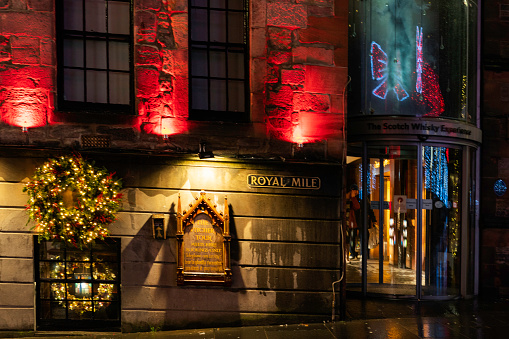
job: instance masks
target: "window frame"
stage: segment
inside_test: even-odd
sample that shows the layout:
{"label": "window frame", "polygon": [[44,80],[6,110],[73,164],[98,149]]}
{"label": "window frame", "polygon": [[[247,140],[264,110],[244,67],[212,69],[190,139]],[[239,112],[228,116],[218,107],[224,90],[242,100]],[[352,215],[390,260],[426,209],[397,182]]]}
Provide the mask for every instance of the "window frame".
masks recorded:
{"label": "window frame", "polygon": [[[98,113],[112,115],[118,114],[123,115],[134,115],[135,102],[134,71],[134,53],[133,2],[129,0],[105,0],[105,2],[112,1],[125,2],[129,4],[129,34],[99,33],[96,32],[64,30],[64,0],[56,0],[55,6],[56,18],[57,72],[57,86],[56,103],[58,111],[69,113],[91,113],[90,116]],[[81,69],[85,71],[95,69],[86,65],[86,41],[99,40],[107,42],[114,41],[118,41],[128,43],[128,71],[122,72],[129,74],[129,104],[98,103],[81,101],[72,101],[64,99],[64,69],[70,69],[74,68]],[[82,67],[68,67],[64,66],[64,39],[74,37],[80,37],[84,43],[83,50],[84,59]],[[110,73],[119,71],[110,69],[107,60],[106,68],[102,69],[108,78]],[[85,100],[86,100],[86,76],[85,74],[83,88]],[[83,22],[85,22],[86,13],[83,8]],[[86,0],[82,0],[82,4],[84,8]],[[106,49],[108,54],[109,47],[107,44]],[[107,95],[109,98],[109,89]]]}
{"label": "window frame", "polygon": [[499,4],[499,17],[500,21],[505,22],[509,22],[509,4]]}
{"label": "window frame", "polygon": [[[228,8],[228,0],[224,0],[224,8],[216,7],[211,7],[211,0],[201,0],[207,3],[207,6],[192,5],[195,0],[188,0],[188,5],[189,13],[188,22],[189,32],[188,36],[189,42],[189,57],[188,61],[189,81],[189,119],[199,121],[243,122],[249,122],[250,116],[250,93],[249,60],[250,56],[249,45],[249,0],[243,0],[243,9],[234,9]],[[244,14],[243,23],[243,43],[234,43],[228,41],[228,15],[225,16],[226,20],[225,27],[226,42],[212,42],[210,36],[210,29],[211,25],[210,14],[211,9],[217,11],[221,11],[238,13],[240,12]],[[194,41],[192,31],[193,27],[192,12],[193,9],[203,9],[207,11],[207,23],[208,33],[206,41]],[[228,109],[229,103],[229,94],[228,85],[231,81],[242,80],[244,99],[243,112],[233,111]],[[224,80],[226,91],[223,98],[226,100],[226,110],[222,111],[211,109],[211,80]],[[228,76],[228,53],[230,50],[235,51],[241,50],[243,54],[243,64],[244,70],[243,79],[238,79]],[[199,109],[193,108],[193,95],[196,95],[193,90],[193,79],[203,79],[207,81],[207,109]],[[224,51],[225,56],[224,60],[225,77],[215,77],[210,75],[211,71],[209,66],[211,63],[210,51]],[[207,63],[207,75],[203,76],[199,75],[193,75],[193,62],[192,55],[194,50],[205,50]]]}
{"label": "window frame", "polygon": [[[118,329],[121,324],[121,242],[120,238],[106,238],[98,244],[111,246],[111,253],[116,255],[116,261],[94,261],[94,248],[92,244],[89,249],[83,249],[82,252],[89,253],[91,261],[75,260],[67,260],[67,250],[78,251],[78,249],[61,242],[60,252],[64,258],[59,260],[53,259],[43,259],[41,254],[43,243],[54,243],[53,241],[47,240],[40,241],[37,235],[34,235],[34,268],[36,288],[36,322],[38,330],[71,329]],[[95,284],[99,284],[103,283],[116,285],[116,298],[108,302],[116,305],[114,309],[117,315],[117,319],[76,319],[69,316],[69,305],[62,306],[65,311],[65,318],[59,318],[43,319],[43,309],[42,305],[44,301],[58,300],[53,298],[41,298],[41,291],[44,283],[55,283],[64,284],[90,284],[93,290]],[[93,263],[97,262],[116,264],[117,269],[115,278],[111,280],[94,279],[92,271]],[[67,263],[84,263],[86,262],[90,263],[90,278],[81,280],[67,276]],[[53,278],[43,278],[41,269],[42,263],[58,263],[56,262],[64,263],[64,271],[65,275],[63,279]],[[86,301],[90,300],[93,306],[98,299],[89,298]],[[73,299],[65,299],[66,302]]]}

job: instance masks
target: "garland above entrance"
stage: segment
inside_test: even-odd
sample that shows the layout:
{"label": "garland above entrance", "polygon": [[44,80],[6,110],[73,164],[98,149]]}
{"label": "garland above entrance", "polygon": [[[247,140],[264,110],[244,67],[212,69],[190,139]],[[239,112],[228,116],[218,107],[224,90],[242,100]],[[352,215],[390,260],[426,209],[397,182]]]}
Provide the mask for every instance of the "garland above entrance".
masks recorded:
{"label": "garland above entrance", "polygon": [[28,193],[29,198],[27,208],[30,219],[36,221],[34,228],[38,230],[40,238],[48,240],[60,240],[68,244],[81,248],[85,247],[95,239],[103,239],[110,234],[106,227],[116,219],[116,214],[121,206],[121,183],[103,168],[98,168],[86,161],[79,155],[63,156],[57,159],[51,159],[36,169],[34,177],[27,183],[23,191]]}

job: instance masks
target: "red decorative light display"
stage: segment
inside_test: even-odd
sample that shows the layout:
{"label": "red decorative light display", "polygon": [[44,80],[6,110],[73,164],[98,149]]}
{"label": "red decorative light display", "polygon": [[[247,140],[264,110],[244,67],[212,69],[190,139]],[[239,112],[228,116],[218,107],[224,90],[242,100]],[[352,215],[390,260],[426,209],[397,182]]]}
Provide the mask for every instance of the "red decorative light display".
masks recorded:
{"label": "red decorative light display", "polygon": [[431,65],[424,63],[423,71],[422,76],[422,93],[415,95],[412,99],[421,105],[425,105],[428,107],[428,111],[425,116],[437,117],[441,115],[444,111],[445,106],[443,97],[440,90],[438,78]]}
{"label": "red decorative light display", "polygon": [[416,32],[416,70],[417,74],[416,87],[416,92],[418,93],[422,93],[422,80],[423,62],[423,58],[422,41],[423,37],[422,26],[419,30],[419,27],[417,25]]}

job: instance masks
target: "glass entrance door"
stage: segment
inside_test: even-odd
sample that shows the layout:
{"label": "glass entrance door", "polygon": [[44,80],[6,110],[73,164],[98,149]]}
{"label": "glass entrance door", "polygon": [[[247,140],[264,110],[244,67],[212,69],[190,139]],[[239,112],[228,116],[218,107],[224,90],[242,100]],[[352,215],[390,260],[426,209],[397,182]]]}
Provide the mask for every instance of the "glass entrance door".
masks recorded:
{"label": "glass entrance door", "polygon": [[422,151],[422,181],[423,185],[422,194],[422,233],[423,281],[422,292],[423,296],[453,296],[459,294],[460,284],[461,222],[462,216],[461,212],[462,200],[462,169],[463,165],[462,152],[458,149],[436,146],[423,146]]}
{"label": "glass entrance door", "polygon": [[366,145],[357,147],[352,145],[347,168],[347,193],[346,226],[348,259],[346,276],[349,289],[365,293],[419,297],[455,296],[460,293],[460,266],[462,174],[462,149],[436,146],[408,145]]}

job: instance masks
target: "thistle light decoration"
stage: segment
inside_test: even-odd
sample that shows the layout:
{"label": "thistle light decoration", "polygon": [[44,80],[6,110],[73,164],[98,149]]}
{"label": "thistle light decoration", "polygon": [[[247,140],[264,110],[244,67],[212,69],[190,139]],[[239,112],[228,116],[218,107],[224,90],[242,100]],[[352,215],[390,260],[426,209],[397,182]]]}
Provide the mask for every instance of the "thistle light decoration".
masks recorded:
{"label": "thistle light decoration", "polygon": [[79,248],[85,247],[96,239],[103,239],[110,234],[106,227],[116,219],[116,214],[121,206],[121,182],[114,178],[114,173],[109,173],[103,168],[98,168],[86,161],[79,155],[72,155],[49,160],[40,167],[36,169],[34,177],[26,184],[23,191],[28,193],[29,198],[27,208],[30,219],[35,221],[34,229],[38,231],[40,239],[61,241]]}

